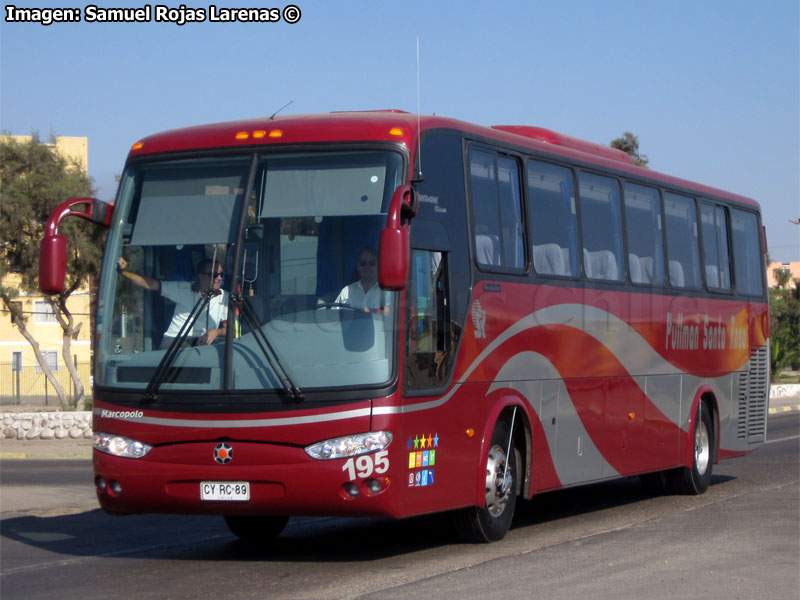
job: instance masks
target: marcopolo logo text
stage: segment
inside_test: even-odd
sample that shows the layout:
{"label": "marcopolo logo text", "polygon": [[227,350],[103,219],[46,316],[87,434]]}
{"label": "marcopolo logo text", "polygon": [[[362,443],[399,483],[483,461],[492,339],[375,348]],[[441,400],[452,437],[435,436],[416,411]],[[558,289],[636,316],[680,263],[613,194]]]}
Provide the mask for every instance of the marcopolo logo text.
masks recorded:
{"label": "marcopolo logo text", "polygon": [[101,418],[126,419],[140,419],[144,417],[143,411],[115,411],[104,409],[101,412]]}

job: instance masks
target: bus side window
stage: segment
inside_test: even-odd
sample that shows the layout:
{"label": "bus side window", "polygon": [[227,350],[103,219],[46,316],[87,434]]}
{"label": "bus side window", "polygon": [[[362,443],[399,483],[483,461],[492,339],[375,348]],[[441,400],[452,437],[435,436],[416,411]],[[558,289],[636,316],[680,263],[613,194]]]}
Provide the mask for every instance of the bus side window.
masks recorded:
{"label": "bus side window", "polygon": [[524,237],[519,172],[519,164],[515,158],[472,148],[469,155],[473,222],[476,261],[482,267],[488,268],[497,267],[508,269],[524,269],[525,265]]}
{"label": "bus side window", "polygon": [[696,208],[694,199],[671,193],[665,193],[665,202],[668,264],[669,281],[672,287],[680,289],[700,289],[700,270]]}
{"label": "bus side window", "polygon": [[662,286],[664,282],[663,263],[663,238],[661,222],[661,205],[659,193],[657,189],[637,184],[625,183],[624,188],[624,199],[630,275],[632,284],[648,286]]}
{"label": "bus side window", "polygon": [[407,292],[406,389],[415,390],[439,387],[446,383],[452,361],[453,341],[451,337],[450,308],[448,274],[448,255],[442,252],[412,249],[409,285]]}
{"label": "bus side window", "polygon": [[724,208],[704,201],[701,206],[701,216],[703,243],[704,267],[706,282],[709,289],[724,290],[730,290],[731,286],[730,269],[730,263],[727,228],[727,216]]}
{"label": "bus side window", "polygon": [[573,174],[570,169],[529,159],[527,166],[528,188],[531,206],[531,231],[534,269],[538,275],[551,276],[577,277],[579,272],[578,251],[577,218]]}
{"label": "bus side window", "polygon": [[741,294],[753,296],[759,296],[763,294],[763,255],[761,251],[761,238],[756,215],[737,209],[731,209],[731,222],[735,283],[737,291]]}
{"label": "bus side window", "polygon": [[614,179],[590,173],[582,172],[579,177],[580,188],[580,202],[583,248],[584,270],[587,278],[596,280],[621,281],[625,280],[625,273],[623,255],[619,183]]}

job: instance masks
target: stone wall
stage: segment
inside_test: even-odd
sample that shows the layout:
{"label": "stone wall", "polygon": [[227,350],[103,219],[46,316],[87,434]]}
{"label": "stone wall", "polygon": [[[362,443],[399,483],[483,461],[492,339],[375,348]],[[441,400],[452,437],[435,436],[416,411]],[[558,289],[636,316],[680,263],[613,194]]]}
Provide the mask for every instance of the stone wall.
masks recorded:
{"label": "stone wall", "polygon": [[777,384],[771,385],[770,392],[770,398],[782,398],[800,396],[800,384]]}
{"label": "stone wall", "polygon": [[6,439],[31,440],[92,439],[92,414],[89,410],[80,412],[28,412],[2,413],[2,437]]}

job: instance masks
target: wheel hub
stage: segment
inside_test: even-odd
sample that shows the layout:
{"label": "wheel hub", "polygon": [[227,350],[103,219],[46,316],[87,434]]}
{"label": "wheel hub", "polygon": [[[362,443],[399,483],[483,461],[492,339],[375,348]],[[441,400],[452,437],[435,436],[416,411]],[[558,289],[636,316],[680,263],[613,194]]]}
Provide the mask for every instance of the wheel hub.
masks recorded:
{"label": "wheel hub", "polygon": [[701,419],[697,424],[695,431],[694,448],[694,459],[697,470],[700,475],[704,475],[708,467],[710,456],[710,447],[708,431],[705,423]]}
{"label": "wheel hub", "polygon": [[486,467],[485,497],[486,503],[486,508],[492,517],[496,517],[502,514],[507,507],[512,488],[512,473],[506,473],[506,454],[503,448],[498,445],[494,445],[490,450]]}

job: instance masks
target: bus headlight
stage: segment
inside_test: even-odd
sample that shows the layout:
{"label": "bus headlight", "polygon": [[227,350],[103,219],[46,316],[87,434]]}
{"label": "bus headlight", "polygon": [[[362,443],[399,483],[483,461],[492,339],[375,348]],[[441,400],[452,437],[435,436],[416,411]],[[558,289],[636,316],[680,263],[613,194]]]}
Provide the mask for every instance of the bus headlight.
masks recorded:
{"label": "bus headlight", "polygon": [[102,452],[110,454],[114,456],[129,458],[143,458],[153,447],[149,445],[123,436],[101,433],[95,433],[93,436],[93,447]]}
{"label": "bus headlight", "polygon": [[357,456],[382,450],[388,446],[392,439],[392,434],[389,432],[379,431],[335,438],[316,443],[305,448],[308,455],[315,459],[326,460]]}

